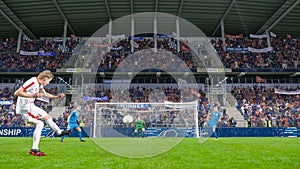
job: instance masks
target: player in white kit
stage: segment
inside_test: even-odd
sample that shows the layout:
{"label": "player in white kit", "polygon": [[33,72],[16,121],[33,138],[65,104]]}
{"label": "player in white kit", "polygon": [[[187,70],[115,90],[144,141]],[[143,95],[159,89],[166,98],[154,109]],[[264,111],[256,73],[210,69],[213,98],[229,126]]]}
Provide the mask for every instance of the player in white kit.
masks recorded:
{"label": "player in white kit", "polygon": [[45,111],[34,104],[35,99],[41,97],[45,97],[53,99],[65,97],[65,94],[51,95],[53,94],[48,93],[44,90],[44,86],[48,85],[53,78],[53,74],[48,70],[41,72],[37,77],[33,77],[26,81],[20,88],[15,91],[14,96],[18,96],[16,107],[16,113],[22,115],[25,120],[29,123],[35,124],[36,127],[33,134],[33,142],[32,149],[28,152],[32,155],[37,156],[45,156],[46,154],[40,151],[38,147],[41,136],[42,129],[44,125],[43,119],[59,136],[70,134],[68,130],[62,131],[53,121],[51,116]]}

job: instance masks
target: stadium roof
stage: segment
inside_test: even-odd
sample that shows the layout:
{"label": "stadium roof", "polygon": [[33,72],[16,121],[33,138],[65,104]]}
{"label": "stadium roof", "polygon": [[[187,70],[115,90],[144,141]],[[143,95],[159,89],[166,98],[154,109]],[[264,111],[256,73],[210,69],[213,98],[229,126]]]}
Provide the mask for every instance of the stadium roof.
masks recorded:
{"label": "stadium roof", "polygon": [[114,20],[133,13],[146,12],[161,12],[176,15],[189,21],[194,24],[199,28],[208,36],[221,36],[220,25],[222,19],[224,21],[225,33],[233,35],[243,34],[247,37],[250,33],[257,34],[262,34],[267,29],[280,36],[284,36],[288,33],[294,37],[300,37],[300,9],[299,0],[214,0],[210,1],[206,0],[83,0],[0,0],[0,37],[17,37],[21,28],[30,38],[41,37],[62,37],[63,35],[65,20],[68,24],[68,36],[73,33],[77,36],[90,36],[97,30],[109,22],[110,19]]}

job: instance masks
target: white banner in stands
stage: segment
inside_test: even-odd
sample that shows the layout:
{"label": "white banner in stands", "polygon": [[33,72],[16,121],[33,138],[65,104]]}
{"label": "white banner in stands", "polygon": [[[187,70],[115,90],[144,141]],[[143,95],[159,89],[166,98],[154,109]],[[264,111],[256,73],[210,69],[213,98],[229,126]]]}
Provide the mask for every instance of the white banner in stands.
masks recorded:
{"label": "white banner in stands", "polygon": [[249,47],[248,46],[248,51],[255,53],[266,53],[271,51],[274,49],[271,47],[269,47],[261,49],[257,49]]}
{"label": "white banner in stands", "polygon": [[278,94],[291,95],[295,95],[300,94],[300,90],[290,91],[283,90],[275,88],[275,93]]}
{"label": "white banner in stands", "polygon": [[260,35],[250,34],[250,38],[259,38],[257,39],[267,38],[267,35],[265,34]]}

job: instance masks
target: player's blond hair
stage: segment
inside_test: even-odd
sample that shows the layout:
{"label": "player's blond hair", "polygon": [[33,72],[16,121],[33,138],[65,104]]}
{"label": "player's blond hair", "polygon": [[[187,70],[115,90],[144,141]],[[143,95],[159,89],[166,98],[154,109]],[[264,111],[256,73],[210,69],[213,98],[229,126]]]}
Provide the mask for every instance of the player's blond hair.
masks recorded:
{"label": "player's blond hair", "polygon": [[40,72],[38,76],[39,79],[44,79],[46,77],[50,79],[54,79],[52,78],[54,77],[51,71],[50,70],[47,70]]}

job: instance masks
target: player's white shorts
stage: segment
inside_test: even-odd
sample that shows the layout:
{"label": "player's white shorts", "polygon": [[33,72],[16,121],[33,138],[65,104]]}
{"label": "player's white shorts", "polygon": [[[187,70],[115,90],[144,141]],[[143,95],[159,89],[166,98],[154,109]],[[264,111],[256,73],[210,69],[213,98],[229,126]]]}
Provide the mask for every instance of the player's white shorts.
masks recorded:
{"label": "player's white shorts", "polygon": [[[142,131],[145,132],[145,128],[141,128]],[[138,129],[135,129],[134,132],[138,132]]]}
{"label": "player's white shorts", "polygon": [[47,114],[48,116],[47,112],[42,109],[38,107],[33,103],[28,103],[30,104],[21,105],[23,106],[17,105],[16,108],[16,114],[21,114],[26,121],[32,123],[38,123],[39,120],[44,118]]}

